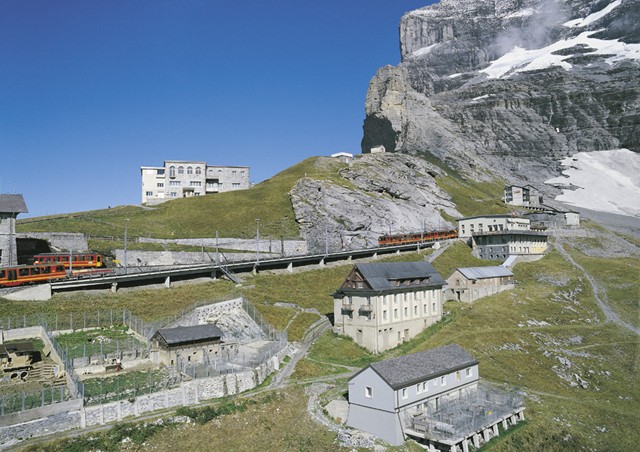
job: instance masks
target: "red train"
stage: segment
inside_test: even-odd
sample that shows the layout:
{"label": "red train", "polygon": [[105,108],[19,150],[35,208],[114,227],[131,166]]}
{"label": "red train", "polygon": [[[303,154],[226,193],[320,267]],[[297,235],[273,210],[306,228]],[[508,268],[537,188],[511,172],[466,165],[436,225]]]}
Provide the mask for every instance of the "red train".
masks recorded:
{"label": "red train", "polygon": [[452,230],[436,231],[423,232],[388,235],[380,236],[378,240],[379,246],[405,245],[406,244],[416,244],[456,238],[458,237],[458,232],[457,228]]}
{"label": "red train", "polygon": [[[104,260],[102,255],[97,253],[80,253],[76,254],[72,254],[72,266],[74,269],[85,268],[97,268],[104,267]],[[55,264],[59,263],[63,265],[65,269],[70,269],[69,253],[48,253],[46,254],[34,255],[34,264]]]}
{"label": "red train", "polygon": [[9,287],[27,284],[47,282],[65,278],[67,274],[63,264],[41,264],[39,265],[33,265],[9,267],[0,268],[0,287]]}

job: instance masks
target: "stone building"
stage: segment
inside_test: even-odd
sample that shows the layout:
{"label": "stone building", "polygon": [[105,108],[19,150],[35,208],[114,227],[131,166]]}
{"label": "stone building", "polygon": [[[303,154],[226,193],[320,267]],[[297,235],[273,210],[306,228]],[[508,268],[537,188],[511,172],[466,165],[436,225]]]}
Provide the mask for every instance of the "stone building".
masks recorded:
{"label": "stone building", "polygon": [[17,257],[16,234],[15,229],[17,214],[28,212],[23,196],[19,194],[0,194],[0,266],[8,266],[17,265]]}
{"label": "stone building", "polygon": [[385,351],[413,338],[429,326],[442,318],[442,288],[445,282],[429,262],[376,263],[356,264],[339,289],[333,294],[334,302],[334,329],[336,333],[352,337],[356,343],[375,353]]}
{"label": "stone building", "polygon": [[249,167],[243,166],[210,166],[206,162],[166,160],[162,167],[141,167],[142,189],[142,204],[158,204],[173,199],[196,196],[246,189],[250,187]]}
{"label": "stone building", "polygon": [[478,361],[456,343],[445,346],[370,364],[350,378],[348,384],[349,411],[347,421],[348,426],[368,432],[396,446],[402,444],[408,435],[430,450],[468,451],[470,441],[476,448],[498,433],[498,424],[502,422],[503,428],[524,419],[522,397],[486,387],[479,381]]}
{"label": "stone building", "polygon": [[472,302],[482,297],[487,296],[506,290],[512,289],[515,285],[514,275],[511,271],[502,266],[490,266],[486,267],[477,267],[457,268],[447,280],[447,285],[444,291],[444,299],[465,302]]}
{"label": "stone building", "polygon": [[151,338],[150,357],[155,364],[162,364],[173,367],[179,359],[189,362],[203,363],[208,358],[214,359],[225,354],[237,354],[237,344],[223,342],[223,333],[216,325],[210,324],[158,329]]}

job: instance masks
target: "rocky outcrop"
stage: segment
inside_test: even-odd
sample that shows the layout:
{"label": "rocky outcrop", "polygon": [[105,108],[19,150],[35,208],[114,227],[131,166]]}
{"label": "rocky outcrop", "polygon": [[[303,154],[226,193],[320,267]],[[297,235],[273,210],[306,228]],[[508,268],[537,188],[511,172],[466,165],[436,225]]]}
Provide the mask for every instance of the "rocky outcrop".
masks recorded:
{"label": "rocky outcrop", "polygon": [[489,178],[487,170],[508,180],[538,184],[560,173],[559,160],[576,152],[626,148],[640,153],[640,0],[569,0],[562,2],[547,0],[442,0],[437,4],[407,13],[401,20],[400,31],[402,62],[397,67],[387,66],[380,69],[370,83],[366,103],[362,151],[367,154],[374,146],[383,145],[387,151],[406,153],[430,152],[458,170],[478,178]]}
{"label": "rocky outcrop", "polygon": [[[336,177],[300,179],[291,191],[291,197],[297,221],[300,225],[301,234],[306,240],[310,252],[338,251],[342,249],[356,249],[377,244],[378,237],[385,233],[415,232],[424,228],[430,230],[454,226],[443,218],[442,212],[451,217],[460,217],[449,196],[436,185],[435,178],[444,175],[439,168],[418,157],[399,154],[369,154],[357,157],[348,167],[340,169]],[[322,165],[328,158],[319,158],[315,164]]]}

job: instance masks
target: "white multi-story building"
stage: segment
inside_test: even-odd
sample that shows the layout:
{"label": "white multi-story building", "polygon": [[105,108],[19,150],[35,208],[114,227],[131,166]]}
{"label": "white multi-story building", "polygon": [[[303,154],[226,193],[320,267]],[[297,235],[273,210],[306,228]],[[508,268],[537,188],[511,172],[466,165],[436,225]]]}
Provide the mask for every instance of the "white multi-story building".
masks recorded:
{"label": "white multi-story building", "polygon": [[245,189],[250,188],[249,167],[241,166],[210,166],[206,162],[166,160],[163,167],[141,167],[142,189],[142,204],[157,204],[168,200]]}
{"label": "white multi-story building", "polygon": [[445,282],[429,262],[398,262],[356,264],[341,286],[334,294],[334,329],[336,333],[352,337],[357,344],[375,353],[379,353],[399,345],[415,337],[426,328],[442,318],[442,288]]}

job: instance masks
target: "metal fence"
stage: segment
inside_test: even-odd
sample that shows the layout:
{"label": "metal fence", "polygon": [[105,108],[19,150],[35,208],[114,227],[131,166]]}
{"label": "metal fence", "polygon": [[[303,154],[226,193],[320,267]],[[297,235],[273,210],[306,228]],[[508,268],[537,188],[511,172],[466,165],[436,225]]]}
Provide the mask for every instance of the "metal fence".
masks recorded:
{"label": "metal fence", "polygon": [[139,396],[153,393],[176,387],[183,381],[184,376],[179,372],[173,368],[162,368],[158,370],[139,371],[117,374],[104,378],[91,379],[86,381],[83,388],[82,398],[85,406],[105,403],[122,400],[132,400]]}
{"label": "metal fence", "polygon": [[523,406],[523,396],[515,390],[506,390],[482,381],[477,388],[464,390],[459,395],[441,400],[438,407],[432,412],[427,408],[426,412],[414,414],[410,421],[411,429],[423,433],[427,437],[434,440],[449,440],[464,437],[489,426],[519,411]]}
{"label": "metal fence", "polygon": [[13,394],[0,396],[0,416],[13,413],[20,412],[70,400],[72,396],[66,385],[52,385],[47,387],[43,387],[39,390],[35,390],[30,392],[21,391]]}

